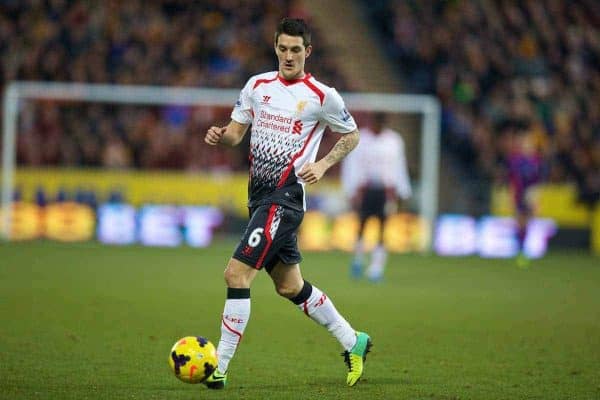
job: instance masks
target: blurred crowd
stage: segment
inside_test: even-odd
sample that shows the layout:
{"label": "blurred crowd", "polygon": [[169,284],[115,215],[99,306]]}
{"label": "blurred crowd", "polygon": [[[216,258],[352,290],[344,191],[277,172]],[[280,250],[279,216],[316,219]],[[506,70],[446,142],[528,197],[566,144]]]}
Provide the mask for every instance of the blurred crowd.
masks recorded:
{"label": "blurred crowd", "polygon": [[[311,17],[298,0],[215,0],[193,1],[163,0],[150,1],[84,0],[5,0],[0,3],[0,73],[2,86],[13,80],[133,84],[228,88],[240,89],[251,74],[278,69],[272,45],[274,29],[282,16]],[[238,149],[208,149],[203,144],[203,135],[210,123],[227,123],[231,108],[156,107],[46,101],[25,101],[21,106],[17,159],[21,165],[98,166],[113,168],[149,168],[203,170],[222,170],[243,169],[246,162],[243,146]],[[319,41],[319,32],[314,32],[315,52],[307,69],[322,80],[344,90],[345,83],[328,58],[321,55],[326,51]]]}
{"label": "blurred crowd", "polygon": [[[515,135],[526,129],[530,140],[547,163],[545,178],[552,182],[577,182],[583,202],[596,203],[600,192],[600,5],[596,0],[457,1],[407,0],[364,0],[375,26],[381,30],[387,50],[404,76],[407,92],[436,94],[443,103],[443,137],[445,148],[451,149],[466,168],[490,179],[505,179],[504,162],[512,150]],[[0,3],[0,86],[11,80],[37,80],[230,88],[240,89],[250,75],[278,68],[272,47],[273,31],[281,16],[311,17],[301,0],[215,0],[195,1],[163,0],[150,1],[134,0],[5,0]],[[98,166],[113,168],[155,168],[199,171],[244,170],[246,163],[246,147],[208,149],[201,139],[209,124],[228,122],[230,108],[184,107],[157,107],[28,100],[21,105],[17,160],[21,165]],[[315,51],[306,68],[323,81],[340,90],[349,89],[319,37],[327,33],[314,31]]]}
{"label": "blurred crowd", "polygon": [[517,2],[511,0],[489,1],[376,0],[366,2],[375,26],[380,28],[389,52],[406,79],[406,91],[436,94],[443,103],[443,136],[445,146],[453,151],[467,168],[492,179],[503,179],[505,175],[505,161],[512,150],[515,135],[526,128],[529,139],[546,162],[546,180],[553,182],[574,182],[578,185],[581,201],[591,204],[598,201],[600,190],[600,2],[593,0],[528,0]]}

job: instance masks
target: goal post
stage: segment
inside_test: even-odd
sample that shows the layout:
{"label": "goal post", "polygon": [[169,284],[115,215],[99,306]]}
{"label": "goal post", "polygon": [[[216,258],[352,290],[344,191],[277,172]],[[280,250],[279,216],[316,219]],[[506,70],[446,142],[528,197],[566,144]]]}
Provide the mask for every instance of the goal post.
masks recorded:
{"label": "goal post", "polygon": [[[18,133],[19,115],[19,105],[22,100],[51,100],[156,106],[167,105],[232,107],[240,92],[236,89],[224,89],[100,84],[45,82],[11,82],[5,88],[3,100],[3,134],[1,203],[2,211],[2,237],[9,241],[11,229],[11,206],[14,193],[16,162],[16,138]],[[428,222],[432,228],[438,212],[438,199],[440,152],[441,111],[439,102],[435,96],[402,94],[341,92],[347,107],[351,111],[421,114],[420,130],[421,139],[418,211],[420,216]]]}

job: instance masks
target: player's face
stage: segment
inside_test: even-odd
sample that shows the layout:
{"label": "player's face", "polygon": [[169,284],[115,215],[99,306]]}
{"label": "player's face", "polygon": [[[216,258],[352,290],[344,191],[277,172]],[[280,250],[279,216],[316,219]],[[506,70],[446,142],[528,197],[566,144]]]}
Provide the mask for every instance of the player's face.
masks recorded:
{"label": "player's face", "polygon": [[302,78],[304,75],[304,67],[306,58],[308,58],[311,52],[312,48],[311,46],[305,47],[301,36],[292,36],[285,34],[280,34],[275,45],[275,51],[277,55],[279,64],[279,72],[282,77],[287,80]]}

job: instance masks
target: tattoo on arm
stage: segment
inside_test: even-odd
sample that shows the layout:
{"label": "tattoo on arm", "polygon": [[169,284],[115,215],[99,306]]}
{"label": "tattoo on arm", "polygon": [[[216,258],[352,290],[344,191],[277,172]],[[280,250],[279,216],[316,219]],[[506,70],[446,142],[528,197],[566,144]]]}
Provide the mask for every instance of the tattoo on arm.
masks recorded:
{"label": "tattoo on arm", "polygon": [[325,156],[325,160],[330,167],[340,161],[356,147],[359,141],[359,133],[357,130],[353,132],[342,136],[337,142],[328,154]]}

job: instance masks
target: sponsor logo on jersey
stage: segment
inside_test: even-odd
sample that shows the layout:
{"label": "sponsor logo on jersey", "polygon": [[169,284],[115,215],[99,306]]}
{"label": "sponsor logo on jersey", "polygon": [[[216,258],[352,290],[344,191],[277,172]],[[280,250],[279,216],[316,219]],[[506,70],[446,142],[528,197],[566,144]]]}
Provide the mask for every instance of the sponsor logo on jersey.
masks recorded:
{"label": "sponsor logo on jersey", "polygon": [[268,104],[271,98],[271,96],[265,95],[264,95],[262,99],[262,104]]}
{"label": "sponsor logo on jersey", "polygon": [[293,125],[293,121],[291,117],[289,117],[279,114],[272,114],[265,111],[261,110],[255,123],[255,126],[259,128],[263,128],[278,132],[289,133]]}
{"label": "sponsor logo on jersey", "polygon": [[303,125],[302,121],[300,120],[295,120],[294,123],[292,133],[300,135],[302,131]]}
{"label": "sponsor logo on jersey", "polygon": [[348,122],[351,118],[351,116],[349,112],[348,112],[346,108],[344,108],[341,115],[344,122]]}

